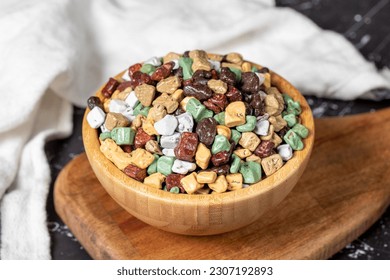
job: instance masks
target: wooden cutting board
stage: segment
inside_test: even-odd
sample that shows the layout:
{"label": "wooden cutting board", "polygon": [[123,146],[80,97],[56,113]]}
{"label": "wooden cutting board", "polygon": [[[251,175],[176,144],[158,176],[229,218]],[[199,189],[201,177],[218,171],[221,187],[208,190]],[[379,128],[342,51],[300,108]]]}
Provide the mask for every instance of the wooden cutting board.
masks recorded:
{"label": "wooden cutting board", "polygon": [[183,236],[158,230],[134,218],[113,201],[96,179],[84,153],[76,158],[65,167],[57,178],[54,195],[56,211],[94,259],[327,259],[369,228],[380,216],[390,203],[390,108],[379,112],[339,118],[316,119],[316,139],[312,156],[307,168],[299,182],[284,201],[253,224],[237,231],[215,236],[199,237]]}

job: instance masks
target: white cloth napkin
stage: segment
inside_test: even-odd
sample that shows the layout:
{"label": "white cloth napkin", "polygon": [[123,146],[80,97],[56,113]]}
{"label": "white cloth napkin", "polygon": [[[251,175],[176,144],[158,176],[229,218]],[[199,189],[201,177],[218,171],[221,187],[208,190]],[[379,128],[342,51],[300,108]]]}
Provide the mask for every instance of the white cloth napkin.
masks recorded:
{"label": "white cloth napkin", "polygon": [[68,136],[72,129],[72,105],[85,106],[87,98],[110,77],[134,63],[156,55],[163,55],[170,51],[180,52],[193,49],[202,49],[217,53],[240,52],[246,58],[269,67],[289,80],[303,92],[342,99],[353,99],[364,95],[372,89],[383,87],[390,88],[390,79],[379,73],[373,64],[369,63],[341,36],[333,32],[322,30],[305,17],[287,8],[275,8],[273,0],[192,1],[176,0],[128,0],[96,1],[58,0],[54,1],[2,0],[0,4],[0,88],[1,92],[0,133],[1,255],[2,259],[50,259],[50,240],[46,225],[45,205],[50,181],[50,172],[43,148],[46,140]]}

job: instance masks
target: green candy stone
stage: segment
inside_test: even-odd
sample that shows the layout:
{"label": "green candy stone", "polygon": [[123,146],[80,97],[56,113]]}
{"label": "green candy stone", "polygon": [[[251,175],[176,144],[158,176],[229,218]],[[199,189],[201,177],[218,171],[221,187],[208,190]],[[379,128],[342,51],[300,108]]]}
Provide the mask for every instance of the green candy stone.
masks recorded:
{"label": "green candy stone", "polygon": [[233,160],[230,168],[230,173],[238,173],[239,170],[241,166],[241,160],[237,155],[233,154],[232,156]]}
{"label": "green candy stone", "polygon": [[284,93],[285,94],[282,94],[284,101],[286,104],[289,104],[289,102],[294,102],[294,100],[288,95]]}
{"label": "green candy stone", "polygon": [[175,159],[175,157],[165,156],[161,156],[157,161],[157,172],[158,172],[166,176],[172,173],[172,167],[174,163]]}
{"label": "green candy stone", "polygon": [[180,188],[176,186],[175,186],[171,188],[170,191],[172,193],[176,193],[176,194],[180,193]]}
{"label": "green candy stone", "polygon": [[295,115],[295,114],[285,114],[283,117],[283,119],[288,123],[286,124],[290,127],[292,127],[297,123],[297,119]]}
{"label": "green candy stone", "polygon": [[154,73],[156,69],[156,67],[150,64],[143,64],[140,70],[142,73],[146,73],[146,74],[150,75]]}
{"label": "green candy stone", "polygon": [[159,158],[159,155],[155,154],[153,154],[154,158],[154,160],[151,165],[149,165],[148,169],[147,167],[147,171],[148,175],[149,175],[153,174],[157,172],[157,162]]}
{"label": "green candy stone", "polygon": [[225,135],[216,135],[211,149],[212,154],[215,154],[222,151],[229,151],[231,147],[231,145]]}
{"label": "green candy stone", "polygon": [[140,114],[146,117],[148,116],[149,110],[152,108],[150,107],[144,107],[140,110]]}
{"label": "green candy stone", "polygon": [[283,138],[287,144],[289,144],[293,150],[302,150],[304,146],[302,140],[301,142],[301,138],[292,130],[289,130],[285,135]]}
{"label": "green candy stone", "polygon": [[303,125],[298,123],[296,124],[292,127],[292,129],[296,134],[302,138],[306,138],[308,136],[309,132],[309,130]]}
{"label": "green candy stone", "polygon": [[196,120],[197,122],[205,118],[208,118],[213,117],[214,113],[214,112],[208,109],[205,109],[201,114],[198,121],[196,118]]}
{"label": "green candy stone", "polygon": [[183,73],[183,79],[186,80],[190,79],[191,78],[193,74],[192,67],[193,60],[191,58],[187,57],[180,57],[178,61],[180,66],[182,67]]}
{"label": "green candy stone", "polygon": [[237,129],[231,129],[231,138],[236,144],[236,146],[241,138],[241,133],[236,130]]}
{"label": "green candy stone", "polygon": [[104,132],[100,134],[99,137],[100,140],[103,141],[109,138],[111,138],[111,132]]}
{"label": "green candy stone", "polygon": [[219,113],[215,115],[214,116],[214,120],[215,118],[217,122],[221,125],[225,125],[225,113],[224,111],[220,113]]}
{"label": "green candy stone", "polygon": [[200,121],[206,109],[206,108],[202,103],[201,105],[200,101],[195,98],[191,98],[188,102],[186,106],[186,111],[191,114],[194,119],[198,122]]}
{"label": "green candy stone", "polygon": [[239,82],[241,81],[241,76],[242,74],[240,70],[232,67],[229,67],[229,68],[236,76],[236,81]]}
{"label": "green candy stone", "polygon": [[150,109],[150,107],[146,107],[144,106],[140,103],[138,103],[136,107],[135,107],[133,112],[134,116],[136,116],[140,114],[146,117],[147,117],[148,113]]}
{"label": "green candy stone", "polygon": [[246,115],[246,123],[242,125],[240,125],[236,127],[237,131],[242,132],[248,132],[253,131],[256,125],[257,121],[257,120],[255,116],[248,115],[247,117]]}
{"label": "green candy stone", "polygon": [[258,71],[257,67],[253,66],[252,65],[251,72],[257,72]]}
{"label": "green candy stone", "polygon": [[[292,114],[296,115],[296,116],[300,114],[302,110],[301,109],[300,103],[298,101],[294,101],[289,95],[285,94],[283,94],[283,98],[285,102],[287,105],[286,113],[288,114]],[[285,116],[285,114],[282,115]]]}
{"label": "green candy stone", "polygon": [[243,177],[244,183],[249,184],[257,183],[257,182],[261,180],[262,175],[261,172],[261,166],[259,163],[255,162],[243,162],[245,163],[241,164],[239,171],[239,173],[241,173]]}
{"label": "green candy stone", "polygon": [[132,145],[134,142],[136,131],[129,127],[116,127],[111,131],[111,135],[112,139],[116,142],[117,145]]}

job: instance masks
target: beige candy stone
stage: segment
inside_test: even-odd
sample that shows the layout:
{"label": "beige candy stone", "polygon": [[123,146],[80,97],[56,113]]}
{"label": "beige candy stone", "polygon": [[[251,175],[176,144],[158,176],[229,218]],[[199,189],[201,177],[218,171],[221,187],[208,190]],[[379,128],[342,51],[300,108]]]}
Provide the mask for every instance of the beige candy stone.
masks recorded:
{"label": "beige candy stone", "polygon": [[163,62],[165,63],[169,62],[173,60],[178,60],[181,56],[180,54],[172,52],[170,52],[163,57]]}
{"label": "beige candy stone", "polygon": [[154,160],[154,156],[150,153],[144,149],[141,148],[137,148],[137,149],[131,152],[130,155],[132,159],[132,164],[142,169],[146,169]]}
{"label": "beige candy stone", "polygon": [[250,62],[244,61],[246,62],[243,62],[241,66],[242,70],[242,72],[251,72],[252,68],[252,64]]}
{"label": "beige candy stone", "polygon": [[165,176],[163,174],[156,172],[158,173],[154,173],[145,178],[143,183],[151,187],[159,189],[162,189],[162,184],[165,180]]}
{"label": "beige candy stone", "polygon": [[229,141],[231,137],[231,129],[224,125],[217,125],[216,127],[218,136],[219,135],[224,135]]}
{"label": "beige candy stone", "polygon": [[274,128],[273,125],[270,125],[269,127],[268,134],[264,136],[260,136],[260,138],[262,141],[265,140],[271,140],[273,136],[274,132]]}
{"label": "beige candy stone", "polygon": [[267,95],[270,95],[275,97],[278,102],[279,106],[277,112],[273,115],[275,116],[280,115],[284,108],[284,100],[282,95],[276,87],[271,87],[266,90]]}
{"label": "beige candy stone", "polygon": [[205,184],[213,183],[215,182],[217,178],[217,174],[216,172],[208,171],[202,171],[197,174],[197,179],[198,183]]}
{"label": "beige candy stone", "polygon": [[171,97],[178,102],[181,102],[183,100],[184,96],[184,91],[181,89],[177,89],[172,95]]}
{"label": "beige candy stone", "polygon": [[280,106],[278,101],[275,96],[271,95],[266,95],[265,100],[264,98],[265,109],[266,113],[270,115],[271,116],[280,114],[279,110],[279,106]]}
{"label": "beige candy stone", "polygon": [[256,162],[260,164],[261,164],[261,159],[260,157],[255,155],[256,154],[253,154],[248,157],[246,159],[247,162],[252,162],[250,161],[255,162]]}
{"label": "beige candy stone", "polygon": [[278,154],[274,154],[270,156],[262,159],[261,165],[263,169],[265,174],[268,176],[272,175],[274,173],[278,170],[283,166],[283,161],[280,155]]}
{"label": "beige candy stone", "polygon": [[234,68],[239,70],[242,71],[242,69],[240,65],[235,64],[226,62],[222,62],[221,65],[223,67]]}
{"label": "beige candy stone", "polygon": [[103,108],[106,113],[110,112],[109,108],[111,100],[111,98],[108,98],[104,100],[103,103]]}
{"label": "beige candy stone", "polygon": [[149,119],[144,119],[142,123],[142,129],[149,135],[158,135],[158,133],[155,128],[154,125],[155,122],[153,120]]}
{"label": "beige candy stone", "polygon": [[221,80],[210,79],[207,83],[208,87],[213,90],[214,93],[219,94],[225,94],[228,88],[227,84]]}
{"label": "beige candy stone", "polygon": [[232,191],[235,190],[242,189],[243,185],[243,178],[241,173],[232,173],[234,174],[229,174],[226,176],[226,180],[228,184],[228,185],[227,189]]}
{"label": "beige candy stone", "polygon": [[198,183],[196,174],[197,173],[193,172],[188,175],[182,178],[180,182],[185,190],[188,194],[192,194],[196,192],[196,191],[200,189],[205,185],[203,184]]}
{"label": "beige candy stone", "polygon": [[136,131],[138,128],[142,126],[144,120],[146,120],[146,117],[140,114],[136,116],[136,117],[131,124],[131,128],[132,128]]}
{"label": "beige candy stone", "polygon": [[115,141],[109,138],[103,141],[102,140],[100,147],[100,151],[116,166],[121,170],[124,170],[128,165],[133,163],[133,161],[132,157],[129,153],[125,153],[115,142]]}
{"label": "beige candy stone", "polygon": [[207,53],[208,58],[211,60],[219,61],[219,62],[223,60],[223,55],[215,54],[213,54]]}
{"label": "beige candy stone", "polygon": [[196,164],[202,169],[207,169],[208,166],[211,158],[211,152],[203,143],[199,143],[195,156]]}
{"label": "beige candy stone", "polygon": [[159,144],[156,140],[155,140],[149,140],[145,145],[145,149],[149,152],[153,154],[163,155],[162,154],[161,148]]}
{"label": "beige candy stone", "polygon": [[[117,90],[112,94],[111,99],[118,99],[124,101],[130,93],[130,91],[121,91]],[[128,88],[131,89],[131,88],[132,87]]]}
{"label": "beige candy stone", "polygon": [[188,102],[191,98],[196,98],[194,97],[188,96],[184,98],[180,103],[180,108],[184,111],[186,111],[186,107]]}
{"label": "beige candy stone", "polygon": [[249,149],[238,149],[234,151],[234,154],[238,156],[239,158],[244,159],[253,154],[252,153]]}
{"label": "beige candy stone", "polygon": [[109,112],[108,114],[107,112],[105,123],[104,122],[105,127],[109,130],[111,130],[116,127],[125,127],[129,125],[130,123],[130,122],[126,117],[119,113],[117,113]]}
{"label": "beige candy stone", "polygon": [[239,141],[239,144],[243,147],[250,150],[252,152],[255,150],[260,143],[261,141],[254,132],[244,132],[241,137]]}
{"label": "beige candy stone", "polygon": [[192,68],[193,72],[197,71],[198,70],[203,70],[210,71],[211,69],[211,65],[208,60],[207,54],[205,51],[201,50],[194,50],[189,52],[189,57],[193,59]]}
{"label": "beige candy stone", "polygon": [[156,122],[160,120],[167,115],[167,110],[166,112],[165,106],[164,106],[160,104],[155,104],[157,105],[153,105],[153,106],[149,111],[147,117],[147,119],[154,120],[152,121]]}
{"label": "beige candy stone", "polygon": [[265,78],[263,85],[266,87],[264,88],[270,88],[271,86],[271,75],[270,73],[266,73],[264,74]]}
{"label": "beige candy stone", "polygon": [[273,125],[274,129],[275,132],[279,132],[282,129],[287,126],[287,122],[285,121],[281,115],[276,115],[278,116],[273,116],[269,117],[268,121]]}
{"label": "beige candy stone", "polygon": [[218,176],[214,183],[209,183],[208,185],[210,189],[216,192],[221,193],[226,192],[226,191],[228,187],[228,183],[225,176],[223,175],[219,175],[221,176]]}
{"label": "beige candy stone", "polygon": [[160,96],[155,99],[152,103],[154,105],[163,105],[166,109],[168,114],[170,114],[172,113],[178,108],[179,104],[172,96],[167,93],[162,93]]}
{"label": "beige candy stone", "polygon": [[212,191],[207,187],[204,187],[200,189],[195,192],[195,194],[200,194],[198,195],[205,194],[203,195],[208,194]]}
{"label": "beige candy stone", "polygon": [[203,50],[193,50],[188,53],[188,56],[193,59],[196,58],[206,58],[206,59],[208,58],[207,53]]}
{"label": "beige candy stone", "polygon": [[158,83],[156,87],[157,91],[161,92],[162,93],[166,92],[167,93],[172,94],[180,87],[181,83],[180,79],[176,76],[171,76],[169,77],[164,79],[159,82]]}
{"label": "beige candy stone", "polygon": [[153,100],[155,96],[156,89],[154,86],[146,84],[142,84],[138,86],[134,89],[136,96],[142,105],[147,107],[151,105]]}
{"label": "beige candy stone", "polygon": [[275,147],[274,145],[275,148],[279,146],[282,142],[282,139],[275,133],[273,133],[272,136],[273,137],[269,140],[274,143]]}
{"label": "beige candy stone", "polygon": [[244,124],[246,123],[245,114],[246,110],[244,102],[240,101],[236,101],[231,103],[226,107],[225,112],[225,125],[228,127],[232,127]]}
{"label": "beige candy stone", "polygon": [[225,58],[227,62],[233,63],[234,64],[241,65],[243,62],[243,58],[241,54],[234,52],[227,54]]}

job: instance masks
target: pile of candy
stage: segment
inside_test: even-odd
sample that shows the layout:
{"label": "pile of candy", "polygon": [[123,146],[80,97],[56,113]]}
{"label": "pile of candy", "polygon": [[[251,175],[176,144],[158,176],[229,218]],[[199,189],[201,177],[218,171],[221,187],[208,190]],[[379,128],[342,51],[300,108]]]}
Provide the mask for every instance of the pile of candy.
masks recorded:
{"label": "pile of candy", "polygon": [[92,128],[100,129],[101,152],[121,170],[127,175],[149,186],[175,193],[204,194],[236,190],[258,182],[265,176],[269,176],[281,168],[293,155],[293,150],[302,150],[304,146],[302,140],[308,136],[309,130],[301,124],[299,116],[301,109],[300,104],[288,95],[280,93],[277,88],[271,86],[271,74],[267,68],[258,68],[247,61],[238,53],[230,53],[224,56],[209,54],[202,50],[186,51],[183,55],[172,52],[161,58],[154,57],[144,62],[132,65],[121,78],[110,78],[102,90],[102,98],[94,96],[87,99],[90,110],[86,118]]}

